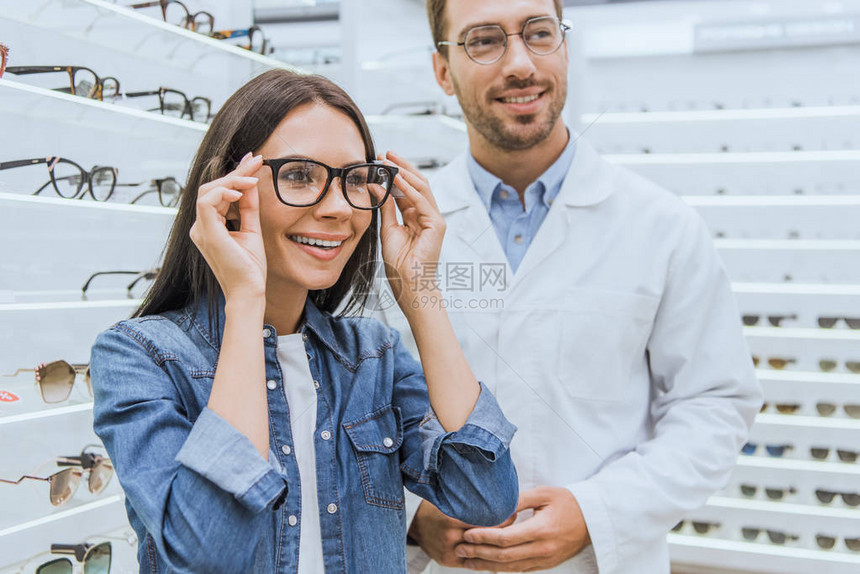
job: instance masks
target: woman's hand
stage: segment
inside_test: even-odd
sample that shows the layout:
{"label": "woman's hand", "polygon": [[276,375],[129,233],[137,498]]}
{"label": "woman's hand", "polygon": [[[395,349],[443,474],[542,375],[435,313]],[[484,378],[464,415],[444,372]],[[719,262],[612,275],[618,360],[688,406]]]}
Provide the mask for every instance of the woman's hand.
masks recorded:
{"label": "woman's hand", "polygon": [[[190,231],[190,237],[198,248],[215,275],[227,300],[239,298],[259,298],[265,296],[266,274],[266,258],[261,232],[259,211],[258,178],[251,176],[262,166],[262,156],[254,156],[249,152],[233,172],[199,187],[196,208],[197,218]],[[227,227],[228,214],[236,213],[237,206],[241,226],[238,231],[230,231]]]}
{"label": "woman's hand", "polygon": [[[435,276],[446,226],[429,186],[428,180],[412,165],[401,157],[390,151],[379,158],[400,169],[394,181],[395,187],[402,192],[403,197],[394,197],[394,201],[386,201],[380,209],[381,215],[380,237],[387,276],[394,296],[406,315],[415,310],[419,295],[436,294]],[[396,209],[400,209],[403,225],[397,222]],[[428,287],[424,279],[433,278],[433,287]]]}

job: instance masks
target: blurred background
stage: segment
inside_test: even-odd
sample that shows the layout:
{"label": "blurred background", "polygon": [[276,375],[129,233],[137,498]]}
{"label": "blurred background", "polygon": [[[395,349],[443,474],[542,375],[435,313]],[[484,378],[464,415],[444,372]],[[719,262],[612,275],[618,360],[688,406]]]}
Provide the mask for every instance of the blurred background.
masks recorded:
{"label": "blurred background", "polygon": [[[860,197],[860,0],[727,0],[610,2],[565,0],[571,72],[565,120],[608,159],[656,181],[696,207],[709,226],[731,278],[766,401],[728,485],[669,534],[674,572],[860,573]],[[181,185],[211,115],[244,82],[269,68],[293,68],[326,75],[346,88],[366,113],[379,149],[395,149],[430,173],[464,150],[467,138],[457,102],[437,88],[431,69],[432,44],[422,0],[187,0],[132,8],[133,0],[0,0],[0,42],[8,47],[7,68],[0,81],[0,211],[4,221],[0,249],[0,479],[56,474],[55,457],[80,454],[96,441],[84,369],[95,334],[133,311],[156,271]],[[47,482],[27,480],[18,485],[0,484],[0,572],[30,572],[59,556],[50,554],[50,544],[110,543],[114,572],[136,572],[136,541],[126,521],[122,493],[115,479],[97,488],[87,479],[96,470],[81,464],[77,492],[56,505]],[[47,396],[34,383],[33,366],[48,362],[66,397]]]}

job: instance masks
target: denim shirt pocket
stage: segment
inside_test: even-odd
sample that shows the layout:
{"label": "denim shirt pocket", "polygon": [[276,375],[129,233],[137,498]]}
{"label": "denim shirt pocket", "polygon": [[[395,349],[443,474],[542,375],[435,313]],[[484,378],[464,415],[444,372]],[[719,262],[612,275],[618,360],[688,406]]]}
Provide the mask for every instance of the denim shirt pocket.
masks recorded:
{"label": "denim shirt pocket", "polygon": [[404,508],[404,493],[400,465],[399,449],[403,441],[403,435],[400,409],[389,404],[350,422],[346,422],[342,425],[349,437],[356,455],[366,500],[370,504],[399,510]]}

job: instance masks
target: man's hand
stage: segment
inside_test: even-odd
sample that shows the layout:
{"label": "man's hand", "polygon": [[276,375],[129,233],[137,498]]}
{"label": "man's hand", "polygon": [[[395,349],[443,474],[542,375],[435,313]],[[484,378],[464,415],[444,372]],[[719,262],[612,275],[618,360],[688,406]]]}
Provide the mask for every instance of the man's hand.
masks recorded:
{"label": "man's hand", "polygon": [[414,517],[409,530],[409,534],[433,560],[444,566],[464,568],[464,559],[455,555],[454,550],[455,546],[463,542],[464,531],[472,526],[445,515],[429,502],[422,500]]}
{"label": "man's hand", "polygon": [[525,572],[552,568],[573,557],[591,542],[580,507],[572,493],[565,488],[542,486],[521,493],[517,513],[527,509],[534,509],[534,514],[531,518],[509,526],[467,529],[463,535],[465,542],[456,546],[455,555],[464,560],[464,566],[471,569],[511,572]]}

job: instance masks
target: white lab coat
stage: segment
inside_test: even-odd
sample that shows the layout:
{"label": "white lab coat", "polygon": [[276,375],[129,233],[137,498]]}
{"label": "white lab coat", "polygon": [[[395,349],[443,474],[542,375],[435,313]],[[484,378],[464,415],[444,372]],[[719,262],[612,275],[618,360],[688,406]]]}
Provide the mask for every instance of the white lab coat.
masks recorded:
{"label": "white lab coat", "polygon": [[[475,289],[445,291],[451,319],[472,370],[495,394],[507,417],[519,427],[511,447],[522,490],[541,485],[567,486],[581,506],[593,544],[551,573],[645,574],[669,573],[669,558],[666,533],[685,513],[702,505],[711,494],[725,484],[762,401],[727,275],[700,216],[677,197],[623,168],[606,162],[582,139],[559,194],[514,276],[507,266],[508,284],[505,290],[481,289],[477,276],[481,264],[507,263],[503,249],[467,172],[466,155],[461,155],[438,173],[430,185],[448,225],[440,260],[443,288],[447,280],[446,263],[474,268]],[[408,335],[408,325],[395,306],[385,311],[387,321]],[[429,573],[455,572],[433,564]],[[481,301],[502,298],[502,308]],[[412,499],[410,520],[418,503]]]}

